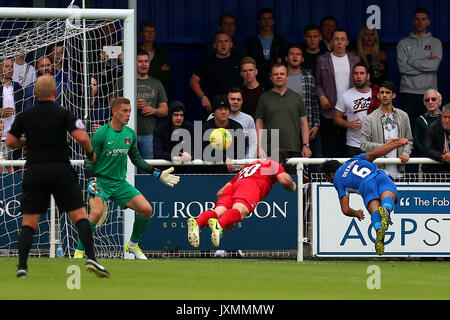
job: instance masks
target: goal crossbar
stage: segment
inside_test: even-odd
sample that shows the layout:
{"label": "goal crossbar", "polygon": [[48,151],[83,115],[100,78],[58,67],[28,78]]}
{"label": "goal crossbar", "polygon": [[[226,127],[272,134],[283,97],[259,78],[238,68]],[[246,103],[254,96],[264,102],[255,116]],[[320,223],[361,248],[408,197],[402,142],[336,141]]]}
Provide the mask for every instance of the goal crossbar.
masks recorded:
{"label": "goal crossbar", "polygon": [[134,15],[134,9],[92,9],[70,8],[34,8],[12,7],[2,7],[0,11],[0,18],[57,18],[68,19],[72,18],[83,19],[119,19],[131,21],[135,20]]}

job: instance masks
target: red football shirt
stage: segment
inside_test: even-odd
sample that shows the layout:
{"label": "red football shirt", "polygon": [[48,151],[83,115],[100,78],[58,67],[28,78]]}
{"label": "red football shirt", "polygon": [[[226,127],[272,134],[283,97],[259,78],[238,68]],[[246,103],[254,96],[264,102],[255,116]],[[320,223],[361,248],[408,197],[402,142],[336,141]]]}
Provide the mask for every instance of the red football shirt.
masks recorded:
{"label": "red football shirt", "polygon": [[272,160],[259,160],[249,164],[240,171],[229,183],[245,183],[245,181],[251,180],[255,182],[258,186],[260,190],[260,194],[261,198],[265,197],[269,193],[273,186],[277,181],[276,176],[282,173],[286,173],[282,166],[278,163]]}

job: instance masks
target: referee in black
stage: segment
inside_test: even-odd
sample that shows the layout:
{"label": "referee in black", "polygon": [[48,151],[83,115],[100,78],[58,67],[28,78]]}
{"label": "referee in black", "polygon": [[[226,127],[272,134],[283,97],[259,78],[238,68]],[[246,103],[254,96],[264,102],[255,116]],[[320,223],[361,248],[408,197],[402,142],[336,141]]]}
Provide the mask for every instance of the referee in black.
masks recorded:
{"label": "referee in black", "polygon": [[87,219],[87,213],[77,175],[70,162],[70,148],[67,142],[67,132],[75,139],[86,153],[88,159],[94,162],[96,157],[82,121],[76,119],[74,115],[67,110],[57,106],[54,102],[57,92],[54,78],[50,75],[45,75],[38,78],[35,84],[35,92],[38,102],[35,106],[17,115],[6,139],[6,145],[11,148],[27,147],[27,157],[22,186],[23,191],[21,205],[21,211],[23,215],[22,229],[19,236],[19,262],[16,277],[28,277],[28,267],[27,262],[33,239],[33,235],[39,223],[40,215],[45,213],[48,209],[51,193],[61,213],[66,211],[77,229],[79,237],[85,246],[87,258],[86,265],[87,270],[92,271],[99,277],[109,277],[108,271],[96,261],[94,249],[93,235]]}

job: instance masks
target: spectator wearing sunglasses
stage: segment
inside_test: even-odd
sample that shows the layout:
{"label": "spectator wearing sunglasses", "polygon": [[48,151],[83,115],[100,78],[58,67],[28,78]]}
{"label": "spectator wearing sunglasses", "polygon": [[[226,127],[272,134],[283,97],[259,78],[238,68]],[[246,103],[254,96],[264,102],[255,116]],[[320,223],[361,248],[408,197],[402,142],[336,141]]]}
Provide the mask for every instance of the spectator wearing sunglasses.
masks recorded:
{"label": "spectator wearing sunglasses", "polygon": [[423,101],[427,111],[416,119],[416,122],[414,130],[414,146],[415,144],[414,153],[414,157],[425,157],[425,152],[424,145],[425,133],[428,126],[433,122],[441,119],[441,112],[440,108],[442,103],[442,96],[437,90],[431,89],[426,92],[424,96]]}

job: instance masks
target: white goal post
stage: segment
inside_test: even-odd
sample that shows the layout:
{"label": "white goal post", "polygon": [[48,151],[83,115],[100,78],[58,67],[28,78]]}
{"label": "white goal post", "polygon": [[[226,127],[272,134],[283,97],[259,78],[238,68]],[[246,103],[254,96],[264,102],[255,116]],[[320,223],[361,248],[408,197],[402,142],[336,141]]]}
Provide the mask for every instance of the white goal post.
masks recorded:
{"label": "white goal post", "polygon": [[[12,7],[1,7],[0,11],[1,29],[3,38],[5,31],[4,26],[12,26],[9,35],[1,40],[3,46],[0,55],[0,59],[13,59],[21,52],[28,54],[33,51],[45,49],[34,43],[39,42],[49,46],[54,45],[62,41],[66,44],[66,38],[72,37],[72,34],[65,35],[64,27],[69,26],[70,31],[77,38],[73,45],[72,52],[77,52],[77,64],[88,63],[86,51],[91,44],[86,44],[86,21],[89,20],[95,26],[89,31],[96,32],[101,37],[103,28],[108,21],[120,21],[121,40],[123,44],[123,78],[121,90],[116,90],[116,94],[123,90],[123,96],[136,102],[136,17],[134,9],[84,9],[71,7],[67,8],[34,8]],[[80,94],[77,99],[87,105],[88,98],[87,94],[92,84],[91,79],[87,82],[87,69],[84,65],[77,76],[81,81],[72,85],[81,87]],[[130,237],[134,219],[134,212],[126,210],[123,220],[125,239]],[[49,222],[52,229],[49,236],[50,257],[54,257],[56,242],[54,234],[55,221],[53,220]],[[130,184],[135,185],[135,167],[128,161],[127,179]],[[135,112],[128,125],[132,128],[136,129],[136,115]],[[80,112],[86,121],[87,108],[79,106]],[[77,154],[76,159],[80,159],[78,150],[76,146],[72,151]],[[19,167],[24,165],[20,161],[10,163]],[[57,28],[51,23],[53,19],[58,20]],[[1,161],[4,167],[8,165],[8,161]],[[24,26],[32,25],[32,28],[20,29]],[[129,257],[127,253],[123,252],[124,257]],[[82,162],[75,160],[79,166]],[[99,31],[95,30],[96,23]],[[125,244],[120,244],[123,249]],[[58,27],[61,26],[62,32]]]}

